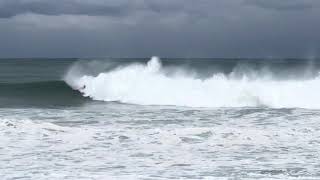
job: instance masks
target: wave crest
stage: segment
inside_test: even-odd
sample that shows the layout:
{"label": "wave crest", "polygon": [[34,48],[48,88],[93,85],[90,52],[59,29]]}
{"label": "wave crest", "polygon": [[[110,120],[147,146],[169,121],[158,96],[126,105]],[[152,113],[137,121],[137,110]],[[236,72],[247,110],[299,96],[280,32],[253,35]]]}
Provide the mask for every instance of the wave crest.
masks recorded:
{"label": "wave crest", "polygon": [[86,87],[78,89],[86,96],[95,100],[108,101],[118,101],[124,103],[128,103],[146,105],[168,105],[198,107],[245,107],[264,106],[276,108],[289,108],[293,107],[306,108],[320,108],[320,81],[319,77],[305,80],[278,80],[262,77],[257,77],[253,79],[246,77],[245,75],[240,78],[219,73],[215,73],[211,76],[204,79],[199,78],[186,72],[179,70],[172,74],[165,73],[164,69],[161,65],[161,60],[157,57],[153,57],[147,64],[139,63],[122,66],[107,72],[101,72],[97,75],[92,75],[84,74],[75,78],[70,72],[67,78],[67,83],[73,87],[79,88],[84,86]]}

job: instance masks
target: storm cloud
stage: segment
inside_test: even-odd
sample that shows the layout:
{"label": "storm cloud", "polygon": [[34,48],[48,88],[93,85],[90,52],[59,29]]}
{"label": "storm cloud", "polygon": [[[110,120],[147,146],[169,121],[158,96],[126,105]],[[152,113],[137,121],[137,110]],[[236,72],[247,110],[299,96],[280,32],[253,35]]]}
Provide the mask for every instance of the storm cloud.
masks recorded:
{"label": "storm cloud", "polygon": [[0,0],[0,57],[134,57],[145,57],[155,55],[170,57],[310,57],[319,56],[320,46],[320,39],[318,35],[320,28],[318,21],[320,17],[319,0],[267,0],[214,0],[115,0]]}
{"label": "storm cloud", "polygon": [[255,5],[259,7],[264,8],[278,10],[308,10],[312,8],[316,8],[319,4],[318,1],[314,0],[285,0],[281,1],[277,0],[247,0],[247,3],[250,4]]}
{"label": "storm cloud", "polygon": [[116,4],[112,5],[104,4],[85,3],[77,1],[65,1],[61,0],[55,1],[50,1],[46,0],[40,1],[35,1],[29,0],[31,1],[15,0],[6,0],[1,3],[0,10],[0,18],[9,18],[21,14],[32,13],[46,15],[60,15],[64,14],[85,15],[90,15],[94,16],[98,15],[117,16],[122,16],[130,13],[130,6],[126,7],[121,6]]}
{"label": "storm cloud", "polygon": [[179,8],[183,8],[184,4],[181,0],[177,0],[176,2],[164,1],[160,1],[128,0],[93,0],[92,1],[86,0],[57,0],[53,1],[47,0],[2,0],[0,3],[0,18],[8,18],[22,14],[31,13],[45,15],[77,15],[100,16],[127,16],[138,11],[152,11],[156,12],[161,13],[178,10]]}

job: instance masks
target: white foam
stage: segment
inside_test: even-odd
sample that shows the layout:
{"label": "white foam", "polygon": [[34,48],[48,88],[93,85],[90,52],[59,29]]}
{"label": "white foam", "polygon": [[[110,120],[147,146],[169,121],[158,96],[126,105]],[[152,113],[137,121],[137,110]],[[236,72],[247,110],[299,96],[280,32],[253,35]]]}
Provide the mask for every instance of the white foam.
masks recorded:
{"label": "white foam", "polygon": [[[0,116],[0,175],[6,179],[13,179],[23,177],[29,177],[36,179],[154,179],[160,174],[163,179],[175,178],[194,179],[215,179],[219,177],[227,179],[241,177],[249,179],[294,179],[301,176],[301,179],[319,179],[317,164],[319,160],[320,146],[317,146],[320,136],[318,123],[319,111],[301,109],[295,110],[267,110],[259,111],[248,109],[225,109],[197,111],[180,108],[175,111],[138,106],[133,108],[121,109],[122,108],[96,110],[88,107],[62,110],[34,109],[10,109],[0,110],[0,114],[7,116]],[[84,123],[88,121],[99,121],[99,123]]]}
{"label": "white foam", "polygon": [[265,106],[277,108],[294,107],[320,109],[320,80],[318,76],[313,79],[303,80],[278,80],[262,77],[257,77],[253,79],[244,76],[240,77],[229,76],[222,74],[214,74],[210,77],[206,79],[199,79],[194,76],[189,76],[184,73],[176,73],[170,76],[164,72],[159,58],[154,57],[146,64],[134,64],[112,70],[108,72],[102,72],[96,76],[85,75],[77,76],[67,75],[68,83],[73,87],[81,87],[86,86],[86,88],[80,90],[85,96],[90,97],[95,100],[110,101],[117,101],[127,103],[146,105],[168,105],[198,107],[234,107],[257,106]]}

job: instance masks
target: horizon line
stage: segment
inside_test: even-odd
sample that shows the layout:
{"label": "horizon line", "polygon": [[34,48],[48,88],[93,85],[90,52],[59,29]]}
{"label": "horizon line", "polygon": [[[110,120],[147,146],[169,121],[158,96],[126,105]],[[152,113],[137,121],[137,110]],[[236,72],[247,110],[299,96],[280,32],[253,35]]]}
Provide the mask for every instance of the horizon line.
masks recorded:
{"label": "horizon line", "polygon": [[313,60],[320,59],[320,57],[164,57],[158,56],[138,57],[104,57],[100,56],[102,57],[0,57],[0,60],[20,59],[33,59],[37,60],[44,59],[50,60],[49,59],[93,59],[149,59],[153,57],[158,57],[161,59],[226,59],[224,60],[233,59],[250,59],[254,60],[263,59],[276,59],[291,60],[289,59],[296,60],[302,59],[309,60]]}

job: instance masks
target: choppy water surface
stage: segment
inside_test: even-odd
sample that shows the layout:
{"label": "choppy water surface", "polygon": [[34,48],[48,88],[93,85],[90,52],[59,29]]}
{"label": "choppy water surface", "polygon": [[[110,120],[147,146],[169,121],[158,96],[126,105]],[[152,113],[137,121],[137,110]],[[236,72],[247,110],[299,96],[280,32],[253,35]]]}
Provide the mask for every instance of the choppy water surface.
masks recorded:
{"label": "choppy water surface", "polygon": [[106,105],[92,105],[87,107],[67,109],[4,109],[0,111],[1,116],[0,131],[0,157],[1,161],[0,174],[6,178],[31,178],[35,179],[58,178],[68,179],[133,178],[149,179],[174,178],[198,179],[206,177],[267,178],[278,178],[282,179],[303,177],[304,178],[320,178],[320,142],[319,111],[296,109],[267,109],[262,108],[220,109],[195,109],[183,108],[134,106],[110,104]]}
{"label": "choppy water surface", "polygon": [[[72,76],[71,80],[86,84],[89,89],[81,90],[87,98],[82,97],[81,93],[71,89],[54,76],[57,71],[68,72],[71,63],[59,64],[53,68],[55,73],[47,74],[45,82],[39,80],[39,73],[33,73],[31,82],[13,75],[1,76],[0,98],[0,176],[4,179],[320,179],[320,112],[317,108],[320,104],[317,100],[320,96],[315,93],[317,85],[317,73],[313,72],[300,79],[293,76],[276,79],[273,77],[265,79],[260,76],[256,78],[238,79],[224,74],[224,78],[209,80],[203,77],[181,79],[181,74],[158,75],[159,65],[150,63],[144,66],[126,66],[115,73],[97,74],[92,73],[80,76]],[[173,84],[181,82],[185,90],[179,89],[181,93],[177,99],[171,94],[159,94],[151,82],[156,79],[162,84],[158,87],[167,93],[170,87],[173,94],[179,94],[175,88],[182,87]],[[148,70],[143,73],[155,76],[144,84],[137,73],[144,67]],[[114,78],[129,78],[137,81],[136,86],[117,83]],[[283,91],[291,87],[291,94],[283,98],[277,94],[279,84]],[[217,84],[227,92],[218,96],[213,93]],[[234,92],[229,83],[243,87],[240,92]],[[206,93],[207,98],[200,96],[196,102],[197,92]],[[267,91],[262,91],[261,84],[266,82]],[[144,100],[143,93],[135,91],[144,89],[146,95]],[[243,99],[241,93],[246,92],[245,97],[252,97]],[[122,75],[126,71],[130,76],[125,77]],[[118,89],[120,93],[116,94],[113,88]],[[105,101],[94,101],[89,98],[97,99]],[[307,104],[314,108],[303,107]],[[307,94],[303,97],[303,89]],[[213,101],[219,96],[218,102]],[[137,102],[138,97],[143,99]],[[65,71],[58,68],[64,67]]]}

